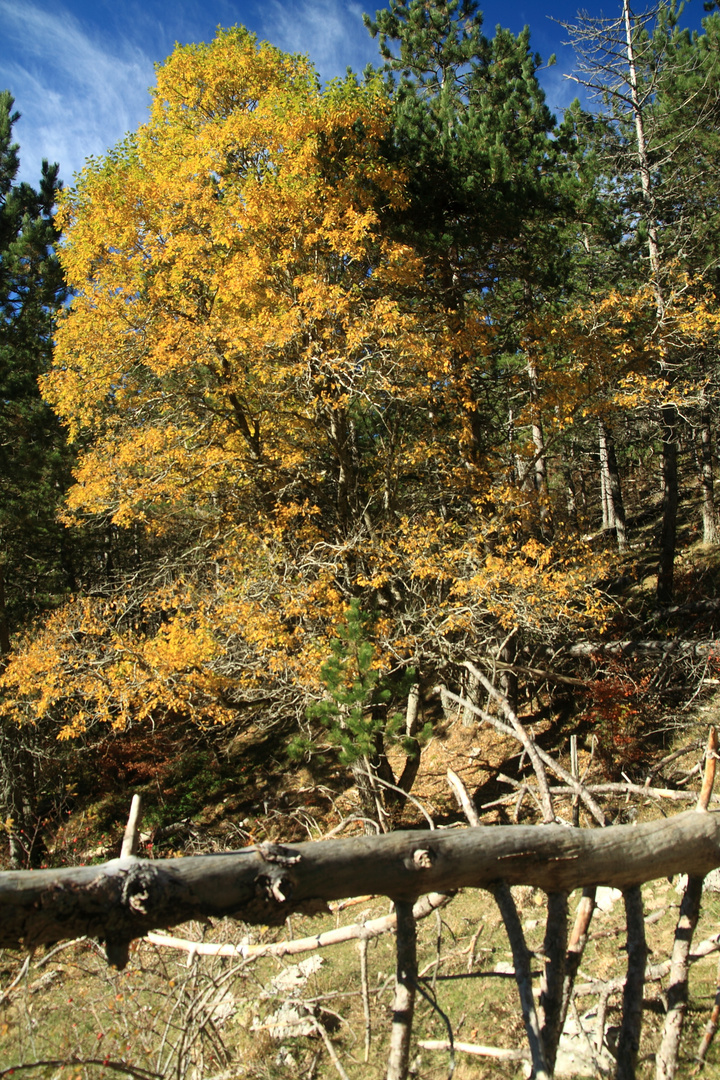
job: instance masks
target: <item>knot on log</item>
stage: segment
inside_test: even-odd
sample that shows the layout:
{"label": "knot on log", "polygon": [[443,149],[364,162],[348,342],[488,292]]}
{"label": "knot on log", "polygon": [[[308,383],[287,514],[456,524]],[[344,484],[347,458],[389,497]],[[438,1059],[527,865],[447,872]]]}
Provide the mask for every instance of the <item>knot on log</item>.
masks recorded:
{"label": "knot on log", "polygon": [[160,877],[152,866],[145,863],[138,863],[123,871],[124,877],[121,894],[121,903],[135,913],[145,915],[149,914],[147,904],[154,899],[157,905],[160,896],[152,896],[160,890]]}
{"label": "knot on log", "polygon": [[416,849],[413,854],[413,867],[418,870],[427,869],[431,869],[436,859],[436,853],[430,848],[424,848],[420,849]]}
{"label": "knot on log", "polygon": [[257,849],[258,853],[265,862],[272,863],[287,867],[296,864],[301,861],[302,856],[298,854],[293,853],[290,848],[268,842],[263,842],[257,845]]}
{"label": "knot on log", "polygon": [[[292,898],[294,891],[294,881],[288,874],[284,873],[280,865],[271,865],[266,873],[260,874],[255,880],[255,901],[248,906],[247,911],[252,911],[256,917],[259,910],[263,912],[262,917],[258,920],[268,925],[282,925],[287,915],[286,906]],[[249,916],[244,914],[244,919]]]}

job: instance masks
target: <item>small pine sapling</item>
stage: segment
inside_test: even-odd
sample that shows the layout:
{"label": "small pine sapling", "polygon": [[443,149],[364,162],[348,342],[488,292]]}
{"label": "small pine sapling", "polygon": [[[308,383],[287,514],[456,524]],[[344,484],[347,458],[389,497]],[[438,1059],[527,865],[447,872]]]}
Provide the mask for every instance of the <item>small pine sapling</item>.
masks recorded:
{"label": "small pine sapling", "polygon": [[[398,676],[381,676],[376,663],[376,651],[371,639],[374,616],[361,610],[360,601],[353,599],[346,610],[345,619],[338,627],[337,636],[331,647],[331,654],[321,668],[321,677],[327,692],[323,699],[307,708],[308,719],[321,721],[327,729],[330,741],[338,747],[340,762],[351,767],[357,781],[363,810],[374,818],[389,803],[394,802],[397,794],[388,784],[408,790],[404,778],[415,777],[422,744],[429,739],[432,727],[428,721],[419,731],[416,716],[410,717],[392,709],[392,702],[408,699],[416,684],[416,672],[410,667]],[[393,743],[401,745],[407,760],[402,777],[397,782],[387,759],[387,747]],[[313,752],[311,740],[303,739],[294,741],[290,748],[291,757]],[[415,767],[408,769],[408,763],[415,763]]]}

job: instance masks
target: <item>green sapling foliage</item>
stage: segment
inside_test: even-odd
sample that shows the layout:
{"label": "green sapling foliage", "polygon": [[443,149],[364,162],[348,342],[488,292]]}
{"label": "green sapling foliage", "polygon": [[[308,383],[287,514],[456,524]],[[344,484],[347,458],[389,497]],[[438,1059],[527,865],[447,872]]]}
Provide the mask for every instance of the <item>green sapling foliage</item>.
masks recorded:
{"label": "green sapling foliage", "polygon": [[[340,760],[349,765],[364,757],[374,760],[383,753],[388,740],[400,740],[406,753],[412,757],[419,752],[419,742],[423,742],[428,733],[409,735],[405,730],[405,718],[402,713],[390,711],[392,702],[406,697],[415,679],[415,670],[409,669],[399,678],[382,678],[374,664],[375,649],[370,638],[374,617],[361,609],[360,602],[353,598],[347,609],[344,622],[338,627],[337,636],[331,647],[331,654],[320,670],[327,697],[307,708],[308,719],[322,721],[327,728],[330,740],[338,747]],[[296,743],[292,749],[295,754],[310,748]]]}

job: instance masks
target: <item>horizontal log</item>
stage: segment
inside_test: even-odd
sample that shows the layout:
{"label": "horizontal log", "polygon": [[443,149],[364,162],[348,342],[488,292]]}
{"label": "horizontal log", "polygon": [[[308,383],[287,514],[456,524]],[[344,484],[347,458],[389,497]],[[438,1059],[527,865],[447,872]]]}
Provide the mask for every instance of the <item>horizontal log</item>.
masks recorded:
{"label": "horizontal log", "polygon": [[524,826],[481,826],[459,830],[403,831],[382,835],[284,845],[264,844],[234,852],[165,860],[117,859],[94,867],[0,872],[0,948],[30,947],[85,935],[105,940],[111,961],[121,966],[128,942],[154,929],[166,929],[192,918],[231,916],[251,924],[280,925],[294,912],[315,913],[326,910],[326,902],[369,892],[409,901],[432,891],[445,892],[465,887],[488,887],[498,881],[535,886],[550,892],[595,885],[625,888],[676,873],[704,874],[720,864],[720,814],[689,811],[656,822],[583,830],[556,825]]}
{"label": "horizontal log", "polygon": [[697,641],[683,641],[675,639],[646,639],[648,640],[603,642],[580,641],[561,650],[562,655],[574,658],[591,658],[595,656],[613,656],[651,658],[694,658],[703,659],[720,656],[720,648],[715,640]]}

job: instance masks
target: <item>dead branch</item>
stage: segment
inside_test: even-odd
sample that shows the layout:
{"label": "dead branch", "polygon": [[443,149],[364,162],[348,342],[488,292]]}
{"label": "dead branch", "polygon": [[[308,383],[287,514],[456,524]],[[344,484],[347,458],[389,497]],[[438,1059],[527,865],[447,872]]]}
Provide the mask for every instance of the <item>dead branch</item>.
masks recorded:
{"label": "dead branch", "polygon": [[[606,825],[604,813],[592,796],[587,788],[533,742],[533,754],[573,791],[579,796],[594,819],[601,826]],[[502,721],[443,687],[442,691],[446,698],[453,700],[464,707],[466,706],[476,715],[502,733],[516,739],[525,747],[526,741],[532,741],[518,720],[519,728],[523,731],[523,735],[510,724],[506,724]],[[549,812],[547,801],[543,805],[543,815]],[[547,798],[551,808],[552,802],[548,792]],[[537,796],[542,798],[542,786]],[[486,810],[492,803],[482,807]]]}
{"label": "dead branch", "polygon": [[162,1080],[163,1074],[127,1064],[123,1062],[117,1062],[107,1059],[95,1059],[71,1055],[67,1058],[36,1061],[25,1064],[15,1064],[9,1067],[0,1069],[0,1079],[27,1070],[37,1070],[41,1068],[67,1068],[71,1066],[80,1066],[95,1065],[141,1080]]}
{"label": "dead branch", "polygon": [[529,675],[536,679],[544,681],[559,683],[585,689],[588,685],[588,681],[573,677],[568,676],[549,670],[526,666],[514,663],[507,663],[497,660],[493,660],[493,666],[499,670]]}
{"label": "dead branch", "polygon": [[319,1020],[313,1015],[311,1006],[306,1006],[310,1015],[310,1019],[321,1038],[325,1046],[329,1056],[341,1080],[350,1080],[342,1064],[325,1028]]}
{"label": "dead branch", "polygon": [[703,877],[689,876],[687,883],[676,927],[670,963],[670,978],[667,990],[667,1009],[660,1046],[656,1055],[656,1080],[673,1080],[677,1067],[680,1042],[688,1001],[688,979],[690,950],[693,936],[699,917],[702,897]]}
{"label": "dead branch", "polygon": [[480,820],[477,811],[464,783],[460,778],[452,769],[448,768],[447,773],[447,778],[450,785],[455,794],[468,822],[472,826],[479,826]]}
{"label": "dead branch", "polygon": [[589,929],[595,908],[596,887],[586,887],[577,907],[574,925],[568,942],[562,991],[562,998],[559,1023],[561,1031],[564,1025],[573,992],[575,980],[588,939]]}
{"label": "dead branch", "polygon": [[701,812],[707,811],[710,801],[715,778],[718,753],[718,739],[715,727],[710,724],[705,755],[705,765],[703,783],[696,809]]}
{"label": "dead branch", "polygon": [[454,1041],[452,1046],[448,1040],[419,1040],[417,1046],[423,1049],[446,1051],[453,1049],[471,1055],[488,1057],[502,1061],[518,1061],[527,1060],[531,1057],[527,1049],[510,1049],[490,1047],[469,1043]]}
{"label": "dead branch", "polygon": [[648,658],[704,658],[717,655],[718,645],[714,640],[700,642],[662,639],[651,639],[634,641],[629,640],[616,642],[578,642],[561,650],[564,655],[574,658],[591,658],[595,656],[627,657],[632,656]]}
{"label": "dead branch", "polygon": [[555,813],[549,789],[545,769],[537,745],[527,732],[511,707],[506,697],[497,690],[489,679],[472,663],[466,661],[463,666],[482,684],[488,693],[497,701],[514,732],[516,737],[524,748],[531,763],[536,776],[543,813],[543,820],[547,823],[555,821]]}
{"label": "dead branch", "polygon": [[544,963],[540,996],[541,1036],[549,1072],[553,1073],[558,1045],[562,1028],[561,1022],[563,1001],[563,993],[567,956],[568,928],[568,894],[564,892],[548,894],[548,912],[543,947]]}
{"label": "dead branch", "polygon": [[711,1015],[705,1028],[703,1035],[696,1057],[698,1063],[696,1071],[700,1071],[703,1067],[705,1062],[706,1056],[714,1037],[720,1022],[720,962],[716,979],[716,992],[715,999]]}
{"label": "dead branch", "polygon": [[617,1080],[634,1080],[639,1049],[642,1018],[643,996],[647,951],[645,936],[641,890],[638,885],[624,890],[627,925],[627,940],[628,966],[623,995],[623,1005],[622,1020],[617,1052],[618,1063]]}
{"label": "dead branch", "polygon": [[9,997],[11,993],[22,981],[27,974],[34,953],[29,952],[26,956],[16,977],[6,988],[0,995],[0,1006],[2,1006]]}
{"label": "dead branch", "polygon": [[487,887],[498,880],[535,886],[552,893],[601,883],[623,889],[660,877],[681,873],[704,875],[720,863],[720,816],[690,811],[669,818],[633,826],[619,825],[604,829],[574,829],[560,825],[478,827],[460,830],[410,831],[290,845],[265,844],[235,852],[163,860],[117,859],[101,865],[61,869],[0,872],[0,947],[24,948],[83,935],[126,943],[154,929],[170,927],[188,919],[231,916],[249,923],[279,926],[294,912],[314,913],[326,909],[326,902],[369,892],[410,900],[433,891],[449,892],[463,887]]}
{"label": "dead branch", "polygon": [[[620,991],[624,988],[626,981],[625,976],[608,980],[594,979],[588,982],[580,984],[575,987],[576,996],[583,996]],[[694,964],[717,952],[720,952],[720,934],[716,938],[704,940],[689,954],[689,963]],[[655,982],[660,981],[668,976],[671,970],[671,958],[659,963],[647,965],[645,969],[644,982]]]}
{"label": "dead branch", "polygon": [[491,890],[501,913],[512,951],[516,982],[520,996],[521,1008],[531,1055],[534,1080],[550,1080],[540,1028],[532,990],[532,981],[530,957],[514,901],[509,886],[501,880]]}
{"label": "dead branch", "polygon": [[[586,791],[592,795],[635,795],[660,801],[665,800],[671,802],[697,802],[697,796],[691,792],[665,788],[651,787],[646,784],[637,784],[628,781],[584,785]],[[537,791],[525,781],[521,783],[499,772],[496,777],[504,783],[511,784],[516,791],[522,787],[528,794],[537,795]],[[513,802],[517,795],[513,794],[483,805],[482,810],[503,803]],[[561,795],[569,796],[571,794],[565,786],[550,786],[551,795]],[[720,802],[720,797],[712,795],[710,800],[716,803]]]}
{"label": "dead branch", "polygon": [[120,857],[127,858],[136,855],[137,851],[138,839],[142,813],[142,803],[140,795],[134,794],[131,801],[131,806],[127,823],[122,843]]}
{"label": "dead branch", "polygon": [[393,1012],[387,1072],[387,1080],[406,1080],[407,1075],[417,979],[416,934],[416,926],[411,902],[405,900],[395,900],[397,923],[395,992],[393,1003]]}
{"label": "dead branch", "polygon": [[[343,927],[301,939],[263,944],[242,943],[235,945],[227,943],[219,944],[192,941],[151,932],[146,935],[144,939],[155,945],[183,950],[193,955],[256,958],[267,956],[280,957],[302,953],[343,943],[352,940],[367,941],[396,929],[396,916],[394,912],[386,916]],[[455,894],[430,893],[419,900],[413,907],[414,918],[419,921],[450,902]]]}

